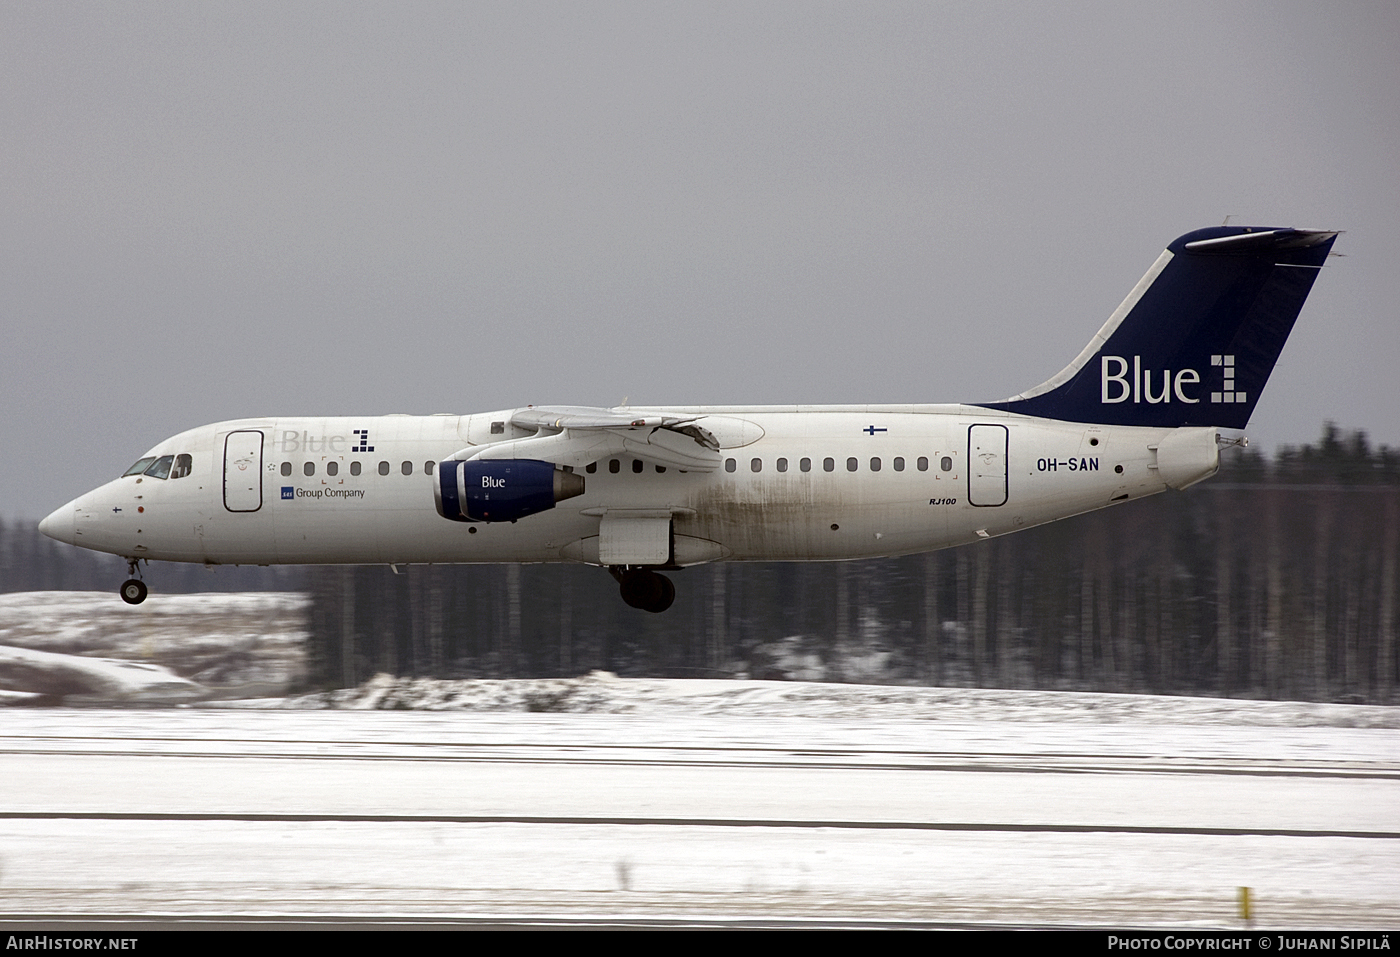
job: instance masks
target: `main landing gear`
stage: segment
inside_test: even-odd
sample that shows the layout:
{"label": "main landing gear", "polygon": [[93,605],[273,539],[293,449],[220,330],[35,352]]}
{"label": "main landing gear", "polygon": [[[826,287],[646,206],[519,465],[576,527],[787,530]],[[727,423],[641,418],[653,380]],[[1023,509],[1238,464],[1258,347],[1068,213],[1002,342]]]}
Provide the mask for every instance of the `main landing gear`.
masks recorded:
{"label": "main landing gear", "polygon": [[134,605],[142,603],[148,595],[148,589],[145,583],[140,578],[136,577],[140,573],[137,559],[128,559],[128,573],[131,577],[121,585],[119,592],[122,598],[126,603]]}
{"label": "main landing gear", "polygon": [[674,585],[669,578],[648,569],[634,568],[610,568],[609,570],[619,582],[622,600],[629,606],[653,613],[665,612],[674,602],[676,593]]}

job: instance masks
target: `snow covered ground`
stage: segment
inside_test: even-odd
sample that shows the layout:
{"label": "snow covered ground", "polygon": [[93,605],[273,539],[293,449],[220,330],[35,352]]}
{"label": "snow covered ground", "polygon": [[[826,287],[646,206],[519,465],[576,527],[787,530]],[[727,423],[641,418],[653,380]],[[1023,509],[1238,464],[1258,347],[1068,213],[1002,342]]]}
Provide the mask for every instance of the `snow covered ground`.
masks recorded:
{"label": "snow covered ground", "polygon": [[0,919],[116,914],[165,919],[201,917],[373,920],[590,921],[908,921],[932,925],[1238,928],[1237,888],[1252,887],[1258,928],[1387,929],[1400,925],[1400,734],[1366,708],[1272,707],[1263,703],[1058,696],[938,689],[921,716],[909,716],[910,699],[891,699],[892,717],[880,715],[889,688],[740,683],[733,698],[710,682],[642,681],[599,675],[610,711],[530,713],[488,685],[477,701],[507,710],[426,711],[286,708],[3,709],[0,720]]}
{"label": "snow covered ground", "polygon": [[[1077,693],[733,681],[630,679],[597,673],[573,679],[445,681],[378,676],[355,689],[315,695],[196,702],[174,708],[0,708],[0,921],[44,914],[56,921],[100,914],[153,918],[544,921],[909,922],[931,925],[1239,928],[1238,887],[1252,888],[1257,928],[1391,929],[1400,923],[1400,708]],[[124,612],[106,595],[103,625],[57,594],[44,606],[27,596],[0,617],[13,669],[42,663],[34,609],[74,615],[68,637],[85,643],[87,668],[123,671],[116,650],[164,649],[177,660],[184,637],[213,657],[203,635]],[[235,626],[221,602],[190,601],[266,661],[293,661],[292,599],[250,603]],[[281,637],[262,646],[257,621],[277,620]],[[67,675],[76,665],[62,660],[40,675]]]}
{"label": "snow covered ground", "polygon": [[139,662],[53,653],[0,645],[0,690],[21,693],[9,698],[14,703],[26,702],[33,696],[62,699],[70,703],[93,702],[139,701],[147,705],[181,703],[206,697],[210,694],[204,687],[176,676],[163,667]]}
{"label": "snow covered ground", "polygon": [[[296,593],[220,593],[160,596],[137,606],[127,605],[113,593],[55,591],[0,594],[0,646],[86,658],[115,659],[150,666],[150,703],[169,703],[174,681],[182,678],[206,690],[187,687],[181,701],[196,697],[282,693],[297,684],[305,673],[306,613],[310,597]],[[119,677],[110,665],[99,669],[76,662],[48,661],[65,674],[60,686],[29,684],[41,659],[12,652],[0,658],[0,690],[86,695],[90,701],[139,702],[145,697],[142,678],[134,669]]]}
{"label": "snow covered ground", "polygon": [[416,679],[379,675],[356,688],[285,698],[223,703],[225,707],[309,709],[556,712],[698,716],[831,717],[953,721],[1042,722],[1103,725],[1250,725],[1268,727],[1329,727],[1400,728],[1400,709],[1382,706],[1097,693],[839,684],[808,682],[682,679],[623,679],[604,671],[569,679]]}

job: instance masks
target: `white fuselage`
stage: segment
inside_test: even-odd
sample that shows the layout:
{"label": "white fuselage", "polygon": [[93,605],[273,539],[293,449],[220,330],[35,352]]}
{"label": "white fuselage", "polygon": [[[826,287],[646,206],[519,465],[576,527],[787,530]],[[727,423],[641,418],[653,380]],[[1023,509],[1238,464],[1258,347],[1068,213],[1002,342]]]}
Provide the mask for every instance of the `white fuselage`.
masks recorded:
{"label": "white fuselage", "polygon": [[248,419],[218,423],[179,434],[153,447],[148,456],[188,456],[186,474],[164,479],[149,475],[118,478],[70,503],[45,521],[48,533],[82,546],[133,558],[220,564],[336,563],[599,562],[600,519],[606,514],[671,514],[676,566],[716,560],[776,561],[835,560],[915,553],[999,535],[1201,480],[1217,469],[1216,430],[1083,425],[955,405],[881,406],[833,407],[715,407],[645,411],[690,416],[718,439],[723,465],[714,471],[687,471],[617,454],[574,470],[586,483],[584,493],[514,522],[464,522],[444,520],[433,503],[438,463],[469,447],[531,436],[510,423],[511,414]]}

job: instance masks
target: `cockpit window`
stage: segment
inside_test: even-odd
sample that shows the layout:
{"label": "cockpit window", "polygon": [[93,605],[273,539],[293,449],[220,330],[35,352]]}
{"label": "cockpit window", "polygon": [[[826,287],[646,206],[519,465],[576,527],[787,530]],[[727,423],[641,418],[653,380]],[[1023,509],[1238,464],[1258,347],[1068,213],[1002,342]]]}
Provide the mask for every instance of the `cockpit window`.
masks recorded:
{"label": "cockpit window", "polygon": [[175,465],[171,473],[170,478],[174,479],[186,477],[192,472],[192,456],[186,453],[177,455],[175,461]]}
{"label": "cockpit window", "polygon": [[144,474],[155,460],[155,456],[141,458],[123,473],[121,477]]}
{"label": "cockpit window", "polygon": [[164,480],[168,478],[174,459],[174,455],[167,455],[159,458],[146,470],[145,474],[150,477]]}

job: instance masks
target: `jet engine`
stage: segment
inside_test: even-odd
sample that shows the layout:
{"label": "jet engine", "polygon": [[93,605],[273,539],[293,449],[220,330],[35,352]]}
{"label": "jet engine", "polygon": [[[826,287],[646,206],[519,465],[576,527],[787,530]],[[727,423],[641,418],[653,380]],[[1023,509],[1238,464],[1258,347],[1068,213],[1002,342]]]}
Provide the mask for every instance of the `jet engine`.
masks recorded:
{"label": "jet engine", "polygon": [[549,462],[526,459],[503,459],[459,461],[451,459],[439,463],[437,481],[434,487],[437,510],[446,519],[468,522],[497,522],[510,521],[553,508],[557,502],[583,494],[586,485],[582,476],[559,468]]}

